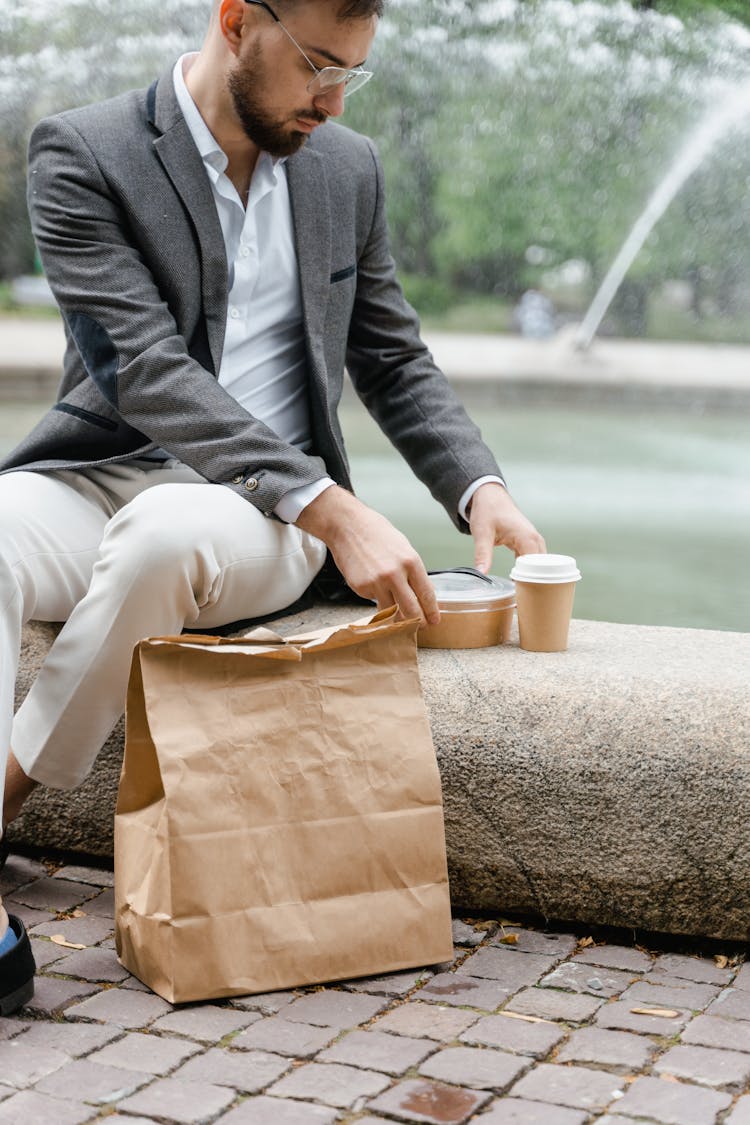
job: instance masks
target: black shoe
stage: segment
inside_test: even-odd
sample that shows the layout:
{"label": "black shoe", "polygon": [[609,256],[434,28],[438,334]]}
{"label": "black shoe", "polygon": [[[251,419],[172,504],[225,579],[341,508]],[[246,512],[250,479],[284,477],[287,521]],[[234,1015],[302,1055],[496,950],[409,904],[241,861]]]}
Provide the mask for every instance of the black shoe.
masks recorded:
{"label": "black shoe", "polygon": [[34,976],[36,968],[29,939],[22,922],[13,915],[9,915],[10,925],[18,940],[14,946],[0,957],[0,1017],[7,1016],[15,1012],[32,999],[34,992]]}

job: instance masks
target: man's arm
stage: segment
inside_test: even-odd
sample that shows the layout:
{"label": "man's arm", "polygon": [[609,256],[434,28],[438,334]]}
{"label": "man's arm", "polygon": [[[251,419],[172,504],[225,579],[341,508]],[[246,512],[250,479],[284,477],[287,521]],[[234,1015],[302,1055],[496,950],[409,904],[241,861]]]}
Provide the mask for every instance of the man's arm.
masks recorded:
{"label": "man's arm", "polygon": [[[165,248],[148,242],[160,235],[145,234],[126,167],[122,172],[130,197],[113,185],[77,124],[64,116],[42,121],[31,138],[29,165],[29,207],[32,225],[47,276],[87,370],[92,389],[132,427],[213,482],[226,484],[262,511],[272,511],[290,489],[315,482],[326,474],[322,462],[281,441],[271,429],[252,417],[219,384],[213,374],[193,359],[150,264]],[[168,231],[172,217],[167,207],[179,210],[173,219],[182,222],[182,211],[164,181],[163,224]],[[200,277],[180,278],[181,261],[173,262],[175,284],[200,286]],[[110,132],[122,123],[109,121]]]}

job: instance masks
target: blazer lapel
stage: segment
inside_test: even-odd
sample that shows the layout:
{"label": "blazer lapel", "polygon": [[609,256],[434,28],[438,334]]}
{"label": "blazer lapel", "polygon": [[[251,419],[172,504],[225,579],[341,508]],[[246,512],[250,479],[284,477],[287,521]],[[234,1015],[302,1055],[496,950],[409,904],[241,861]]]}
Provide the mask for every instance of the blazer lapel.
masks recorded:
{"label": "blazer lapel", "polygon": [[304,322],[309,347],[314,351],[321,342],[330,284],[331,262],[331,227],[330,204],[324,157],[306,145],[286,163],[297,253]]}
{"label": "blazer lapel", "polygon": [[[160,133],[153,145],[175,189],[183,201],[194,226],[200,249],[202,267],[201,284],[202,299],[210,352],[217,375],[220,367],[226,323],[228,271],[223,237],[210,184],[201,158],[177,102],[171,70],[157,82],[154,98],[149,98],[149,109],[152,114],[152,122]],[[179,266],[179,247],[176,247],[177,261]]]}

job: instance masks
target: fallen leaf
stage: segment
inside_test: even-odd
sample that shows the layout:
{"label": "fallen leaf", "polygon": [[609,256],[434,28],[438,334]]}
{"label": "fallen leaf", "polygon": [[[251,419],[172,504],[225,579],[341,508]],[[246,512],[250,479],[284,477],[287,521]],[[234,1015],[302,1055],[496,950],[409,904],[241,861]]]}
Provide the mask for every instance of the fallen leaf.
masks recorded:
{"label": "fallen leaf", "polygon": [[500,940],[499,938],[499,943],[513,945],[518,943],[518,935],[514,933],[505,934]]}
{"label": "fallen leaf", "polygon": [[594,944],[594,939],[590,936],[580,940],[578,943],[579,948],[586,948]]}
{"label": "fallen leaf", "polygon": [[80,950],[87,948],[85,944],[74,943],[70,942],[61,934],[57,934],[50,937],[50,941],[60,946],[71,949]]}
{"label": "fallen leaf", "polygon": [[631,1013],[641,1015],[648,1015],[657,1017],[670,1019],[679,1017],[680,1012],[676,1010],[665,1008],[630,1008]]}
{"label": "fallen leaf", "polygon": [[87,916],[85,912],[79,908],[77,908],[71,912],[70,916],[73,918],[79,918]]}
{"label": "fallen leaf", "polygon": [[540,1017],[508,1011],[503,1011],[498,1014],[508,1018],[516,1019],[532,1023],[550,1023],[553,1022]]}
{"label": "fallen leaf", "polygon": [[728,967],[729,961],[729,957],[722,955],[716,955],[714,958],[714,962],[719,969],[724,969]]}
{"label": "fallen leaf", "polygon": [[662,1074],[658,1076],[661,1080],[673,1083],[677,1083],[680,1081],[676,1076],[669,1074]]}

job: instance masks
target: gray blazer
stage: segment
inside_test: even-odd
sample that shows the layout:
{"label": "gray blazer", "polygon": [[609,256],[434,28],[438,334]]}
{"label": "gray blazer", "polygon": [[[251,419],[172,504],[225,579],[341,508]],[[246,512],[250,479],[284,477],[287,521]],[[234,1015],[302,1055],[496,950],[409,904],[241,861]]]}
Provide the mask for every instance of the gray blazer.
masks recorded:
{"label": "gray blazer", "polygon": [[361,398],[382,429],[461,530],[468,530],[456,509],[462,493],[479,475],[499,474],[497,464],[421,340],[416,316],[402,296],[388,244],[381,168],[370,140],[329,122],[287,163],[307,344],[313,448],[309,455],[293,448],[244,410],[218,383],[228,296],[228,272],[223,240],[209,181],[176,99],[171,70],[148,89],[42,120],[31,137],[28,198],[32,225],[45,270],[64,317],[67,345],[58,402],[0,466],[0,470],[74,468],[120,461],[163,448],[211,481],[229,487],[269,515],[285,492],[329,474],[340,486],[352,488],[337,412],[346,367]]}

